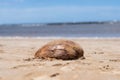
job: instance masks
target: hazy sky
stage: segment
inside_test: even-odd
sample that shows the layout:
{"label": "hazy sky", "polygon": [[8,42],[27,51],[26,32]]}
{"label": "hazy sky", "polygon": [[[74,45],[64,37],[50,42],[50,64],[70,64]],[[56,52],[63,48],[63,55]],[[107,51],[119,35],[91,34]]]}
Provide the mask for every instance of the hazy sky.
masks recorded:
{"label": "hazy sky", "polygon": [[68,22],[85,21],[98,21],[115,20],[120,20],[120,0],[0,0],[0,24],[11,23],[38,23],[55,22]]}

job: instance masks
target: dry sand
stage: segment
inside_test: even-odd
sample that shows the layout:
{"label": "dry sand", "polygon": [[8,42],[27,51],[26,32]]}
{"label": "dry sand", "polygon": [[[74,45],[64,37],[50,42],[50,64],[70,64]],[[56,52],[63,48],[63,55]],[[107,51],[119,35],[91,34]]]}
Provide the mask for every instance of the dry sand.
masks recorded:
{"label": "dry sand", "polygon": [[42,60],[38,59],[36,60],[28,59],[33,57],[35,52],[43,45],[52,40],[53,39],[11,39],[1,38],[0,41],[0,80],[120,80],[120,39],[71,39],[76,42],[82,46],[85,52],[85,57],[87,58],[83,60],[77,59],[79,60],[70,60],[66,61],[60,60],[52,60],[54,61],[46,60]]}

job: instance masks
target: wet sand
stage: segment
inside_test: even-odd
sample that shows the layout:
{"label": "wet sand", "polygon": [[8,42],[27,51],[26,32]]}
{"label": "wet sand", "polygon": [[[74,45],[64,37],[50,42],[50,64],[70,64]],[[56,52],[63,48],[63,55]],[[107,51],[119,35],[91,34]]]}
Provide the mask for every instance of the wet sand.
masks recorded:
{"label": "wet sand", "polygon": [[0,80],[120,80],[120,39],[69,39],[76,42],[81,45],[85,52],[85,57],[87,58],[83,60],[77,59],[79,60],[69,60],[65,61],[61,60],[51,60],[53,61],[48,60],[34,59],[30,59],[33,58],[35,52],[41,47],[45,44],[53,39],[29,39],[14,39],[0,38]]}

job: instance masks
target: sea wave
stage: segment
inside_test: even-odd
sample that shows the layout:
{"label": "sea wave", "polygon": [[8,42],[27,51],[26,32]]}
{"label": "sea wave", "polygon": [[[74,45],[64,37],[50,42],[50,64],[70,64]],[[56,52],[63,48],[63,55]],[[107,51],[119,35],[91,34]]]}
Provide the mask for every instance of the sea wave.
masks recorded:
{"label": "sea wave", "polygon": [[11,36],[7,36],[7,37],[0,36],[0,39],[120,39],[120,37],[26,37],[14,36],[15,37]]}

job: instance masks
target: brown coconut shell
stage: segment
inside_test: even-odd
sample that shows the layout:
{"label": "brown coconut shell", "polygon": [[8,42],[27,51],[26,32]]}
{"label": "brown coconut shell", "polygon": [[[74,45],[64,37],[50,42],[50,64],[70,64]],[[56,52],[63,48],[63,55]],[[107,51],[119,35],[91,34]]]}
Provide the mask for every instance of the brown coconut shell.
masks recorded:
{"label": "brown coconut shell", "polygon": [[48,43],[42,47],[35,53],[34,57],[37,58],[45,59],[50,58],[61,59],[65,60],[69,60],[81,58],[84,58],[84,52],[82,48],[76,43],[72,41],[68,40],[55,40],[53,41],[52,41]]}

